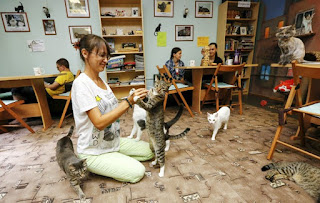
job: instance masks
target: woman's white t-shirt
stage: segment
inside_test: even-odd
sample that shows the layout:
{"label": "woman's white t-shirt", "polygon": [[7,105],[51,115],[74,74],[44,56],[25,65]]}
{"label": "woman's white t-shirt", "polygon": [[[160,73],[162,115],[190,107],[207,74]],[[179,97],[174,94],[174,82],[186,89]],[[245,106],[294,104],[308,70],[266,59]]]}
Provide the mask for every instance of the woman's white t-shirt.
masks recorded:
{"label": "woman's white t-shirt", "polygon": [[102,89],[95,84],[85,73],[81,73],[74,81],[72,87],[72,105],[76,129],[78,136],[77,152],[81,154],[99,155],[105,153],[111,152],[119,150],[120,136],[120,121],[119,119],[115,122],[101,131],[96,128],[91,121],[88,116],[86,112],[91,109],[98,107],[102,115],[109,112],[118,106],[118,101],[109,86],[104,82],[107,88],[107,90]]}

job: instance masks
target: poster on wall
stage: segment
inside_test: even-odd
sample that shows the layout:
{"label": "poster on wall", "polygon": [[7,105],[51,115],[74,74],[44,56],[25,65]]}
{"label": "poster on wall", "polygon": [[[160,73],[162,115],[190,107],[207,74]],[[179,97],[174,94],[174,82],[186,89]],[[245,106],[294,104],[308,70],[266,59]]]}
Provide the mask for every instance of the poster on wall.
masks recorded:
{"label": "poster on wall", "polygon": [[172,0],[154,0],[154,16],[157,17],[173,17],[174,15],[174,1]]}
{"label": "poster on wall", "polygon": [[69,26],[69,31],[71,43],[73,44],[79,41],[83,36],[88,34],[92,34],[92,31],[91,26],[87,25],[85,26]]}
{"label": "poster on wall", "polygon": [[68,18],[88,18],[90,17],[89,6],[88,0],[65,0],[65,3],[67,15]]}
{"label": "poster on wall", "polygon": [[5,30],[5,32],[30,32],[29,24],[28,21],[27,17],[27,13],[6,12],[5,12],[1,12],[1,16],[2,20]]}
{"label": "poster on wall", "polygon": [[56,32],[54,20],[43,20],[43,24],[45,35],[56,35]]}
{"label": "poster on wall", "polygon": [[300,35],[313,33],[312,26],[312,21],[314,14],[315,14],[314,9],[310,9],[302,12],[297,13],[295,20],[296,31],[296,35]]}
{"label": "poster on wall", "polygon": [[38,40],[27,40],[28,47],[30,52],[41,52],[45,51],[45,47],[44,40],[40,40],[40,39]]}
{"label": "poster on wall", "polygon": [[213,1],[195,1],[195,17],[198,18],[212,18],[213,16]]}
{"label": "poster on wall", "polygon": [[175,28],[175,41],[193,41],[193,25],[176,25]]}

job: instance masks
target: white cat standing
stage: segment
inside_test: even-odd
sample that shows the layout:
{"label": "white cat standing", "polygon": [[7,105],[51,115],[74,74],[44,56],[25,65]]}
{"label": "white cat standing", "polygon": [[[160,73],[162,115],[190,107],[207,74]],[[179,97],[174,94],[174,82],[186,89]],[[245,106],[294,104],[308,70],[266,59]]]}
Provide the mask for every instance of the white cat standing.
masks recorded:
{"label": "white cat standing", "polygon": [[228,129],[227,128],[228,123],[230,115],[230,109],[227,107],[221,107],[217,112],[212,114],[208,113],[207,114],[207,118],[209,123],[212,124],[213,128],[213,132],[211,140],[215,140],[216,135],[218,131],[222,126],[224,123],[224,130]]}
{"label": "white cat standing", "polygon": [[[133,108],[133,115],[132,117],[134,122],[132,131],[131,132],[130,136],[127,137],[131,139],[132,139],[135,134],[137,134],[137,137],[134,139],[137,141],[139,141],[141,139],[142,131],[143,130],[145,129],[146,115],[146,110],[145,110],[138,105],[136,104],[134,104]],[[131,88],[129,95],[132,95],[135,90],[134,87],[132,90]]]}

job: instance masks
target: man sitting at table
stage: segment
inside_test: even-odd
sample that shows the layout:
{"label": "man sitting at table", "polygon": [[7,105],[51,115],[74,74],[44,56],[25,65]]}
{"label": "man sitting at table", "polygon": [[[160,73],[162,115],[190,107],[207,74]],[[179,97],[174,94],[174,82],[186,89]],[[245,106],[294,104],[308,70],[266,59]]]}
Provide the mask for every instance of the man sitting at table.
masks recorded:
{"label": "man sitting at table", "polygon": [[[45,86],[47,98],[50,100],[50,98],[51,100],[53,95],[57,95],[62,93],[65,92],[65,84],[72,82],[74,80],[74,76],[69,67],[69,62],[64,58],[60,58],[60,59],[56,61],[56,65],[59,72],[63,74],[64,75],[60,75],[56,78],[52,84],[48,83],[45,82],[44,86]],[[33,103],[37,102],[35,94],[33,88],[30,86],[26,87],[14,88],[12,90],[13,99],[18,100],[25,100],[25,103]]]}
{"label": "man sitting at table", "polygon": [[[211,63],[215,63],[214,65],[216,65],[220,63],[223,64],[223,62],[221,58],[217,56],[217,49],[218,47],[216,43],[212,42],[208,45],[209,47],[209,64],[212,65],[214,64]],[[210,82],[212,75],[204,75],[202,79],[204,84]],[[203,56],[204,58],[204,51],[202,48],[201,53]],[[220,81],[222,78],[222,76],[218,76]],[[201,65],[202,67],[202,64]]]}

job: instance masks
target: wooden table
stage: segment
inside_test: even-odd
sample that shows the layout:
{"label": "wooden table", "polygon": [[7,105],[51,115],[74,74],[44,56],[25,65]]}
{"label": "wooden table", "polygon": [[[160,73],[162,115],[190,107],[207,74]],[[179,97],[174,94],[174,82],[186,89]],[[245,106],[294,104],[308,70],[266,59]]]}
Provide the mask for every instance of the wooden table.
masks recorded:
{"label": "wooden table", "polygon": [[[200,114],[202,113],[200,108],[201,106],[201,101],[203,100],[204,94],[201,90],[202,84],[202,79],[203,75],[207,75],[209,74],[213,75],[215,70],[218,67],[216,66],[191,66],[193,67],[187,66],[189,67],[176,67],[176,68],[188,70],[192,70],[192,83],[194,87],[194,89],[192,95],[192,105],[191,109],[195,112],[199,113]],[[245,67],[256,67],[259,65],[257,64],[246,64]]]}
{"label": "wooden table", "polygon": [[[53,122],[50,112],[48,104],[45,90],[44,85],[44,78],[56,77],[62,74],[46,74],[48,75],[32,76],[24,76],[4,77],[0,77],[0,88],[11,88],[28,86],[32,86],[36,96],[38,103],[24,104],[12,109],[16,112],[23,118],[34,117],[39,117],[41,116],[43,124],[43,131],[47,130],[51,126]],[[13,119],[9,114],[5,112],[0,112],[0,120]]]}

